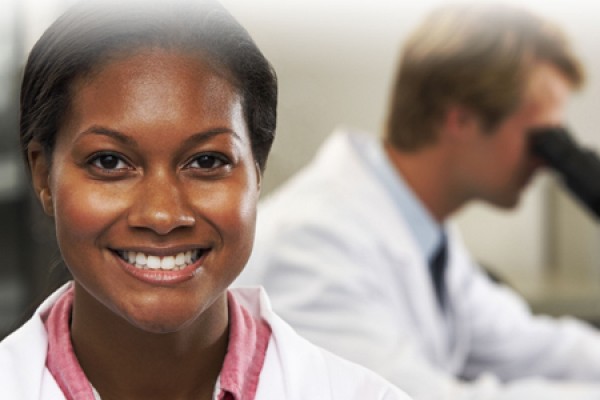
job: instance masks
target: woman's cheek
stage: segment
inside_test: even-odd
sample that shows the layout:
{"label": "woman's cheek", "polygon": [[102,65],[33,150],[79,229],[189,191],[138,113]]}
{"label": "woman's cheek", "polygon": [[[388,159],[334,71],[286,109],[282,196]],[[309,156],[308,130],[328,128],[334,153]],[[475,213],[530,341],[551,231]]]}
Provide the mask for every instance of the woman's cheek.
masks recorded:
{"label": "woman's cheek", "polygon": [[84,237],[98,236],[114,223],[115,219],[119,216],[127,201],[121,192],[117,193],[98,184],[90,184],[81,183],[77,185],[67,185],[60,187],[56,193],[55,204],[55,219],[57,230],[61,233],[65,233],[62,227],[69,230],[71,234]]}

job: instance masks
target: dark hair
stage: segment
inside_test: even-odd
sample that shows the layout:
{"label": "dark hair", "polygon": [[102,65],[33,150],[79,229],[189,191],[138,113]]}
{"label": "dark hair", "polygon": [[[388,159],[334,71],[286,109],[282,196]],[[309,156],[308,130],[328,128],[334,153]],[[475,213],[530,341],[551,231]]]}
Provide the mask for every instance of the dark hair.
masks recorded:
{"label": "dark hair", "polygon": [[50,161],[57,133],[69,111],[74,82],[90,75],[115,58],[145,47],[171,48],[202,56],[240,92],[246,121],[248,126],[253,154],[262,172],[275,136],[277,98],[277,80],[275,72],[245,29],[217,1],[205,1],[145,2],[120,4],[101,2],[83,2],[74,6],[52,24],[33,47],[25,67],[21,91],[20,116],[20,136],[22,151],[26,161],[29,143],[33,140],[40,142]]}

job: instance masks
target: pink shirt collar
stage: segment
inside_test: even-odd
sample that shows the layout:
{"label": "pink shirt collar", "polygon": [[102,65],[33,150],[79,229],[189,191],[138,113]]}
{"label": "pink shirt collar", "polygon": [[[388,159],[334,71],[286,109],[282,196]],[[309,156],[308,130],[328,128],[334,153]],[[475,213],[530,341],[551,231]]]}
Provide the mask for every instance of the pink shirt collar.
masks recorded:
{"label": "pink shirt collar", "polygon": [[[248,310],[237,301],[230,291],[228,297],[230,321],[230,328],[228,349],[220,375],[219,388],[215,400],[253,400],[255,396],[271,332],[269,325],[263,320],[250,314]],[[92,387],[79,364],[73,349],[70,337],[70,322],[73,299],[73,289],[71,286],[42,317],[48,334],[48,351],[46,365],[64,394],[67,400],[94,400]]]}

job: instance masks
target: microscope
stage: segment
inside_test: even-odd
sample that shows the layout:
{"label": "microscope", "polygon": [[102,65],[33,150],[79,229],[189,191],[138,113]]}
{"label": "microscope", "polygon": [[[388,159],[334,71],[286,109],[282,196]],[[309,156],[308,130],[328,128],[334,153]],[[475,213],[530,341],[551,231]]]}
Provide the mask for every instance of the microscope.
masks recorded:
{"label": "microscope", "polygon": [[548,167],[556,171],[561,178],[564,184],[578,200],[590,210],[596,217],[600,219],[600,158],[592,151],[578,145],[567,130],[561,127],[550,127],[546,128],[537,128],[531,132],[530,140],[531,152],[542,159]]}

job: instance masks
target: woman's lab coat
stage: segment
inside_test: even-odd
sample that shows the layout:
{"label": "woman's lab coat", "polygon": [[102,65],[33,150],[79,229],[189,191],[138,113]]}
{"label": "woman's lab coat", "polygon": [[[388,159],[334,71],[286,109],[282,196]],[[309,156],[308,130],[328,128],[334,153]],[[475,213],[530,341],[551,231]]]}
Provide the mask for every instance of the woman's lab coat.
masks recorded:
{"label": "woman's lab coat", "polygon": [[[408,397],[377,376],[363,368],[339,358],[311,344],[299,336],[284,322],[273,313],[268,300],[261,289],[233,289],[234,294],[240,303],[246,306],[252,313],[265,319],[272,329],[272,333],[260,378],[255,400],[271,400],[275,399],[298,400],[365,400],[369,399],[392,400],[408,400]],[[40,314],[55,302],[64,288],[50,296],[27,323],[0,344],[0,398],[14,400],[50,400],[65,399],[49,371],[45,366],[47,343],[47,336]]]}
{"label": "woman's lab coat", "polygon": [[328,139],[313,162],[260,205],[254,251],[249,264],[236,284],[262,284],[268,292],[276,312],[310,341],[374,370],[418,400],[431,399],[600,399],[600,336],[597,331],[577,321],[533,317],[522,299],[509,289],[492,283],[472,261],[457,232],[451,227],[449,235],[449,265],[447,271],[447,312],[443,315],[436,300],[427,263],[390,191],[364,153],[374,146],[374,137],[339,132]]}

